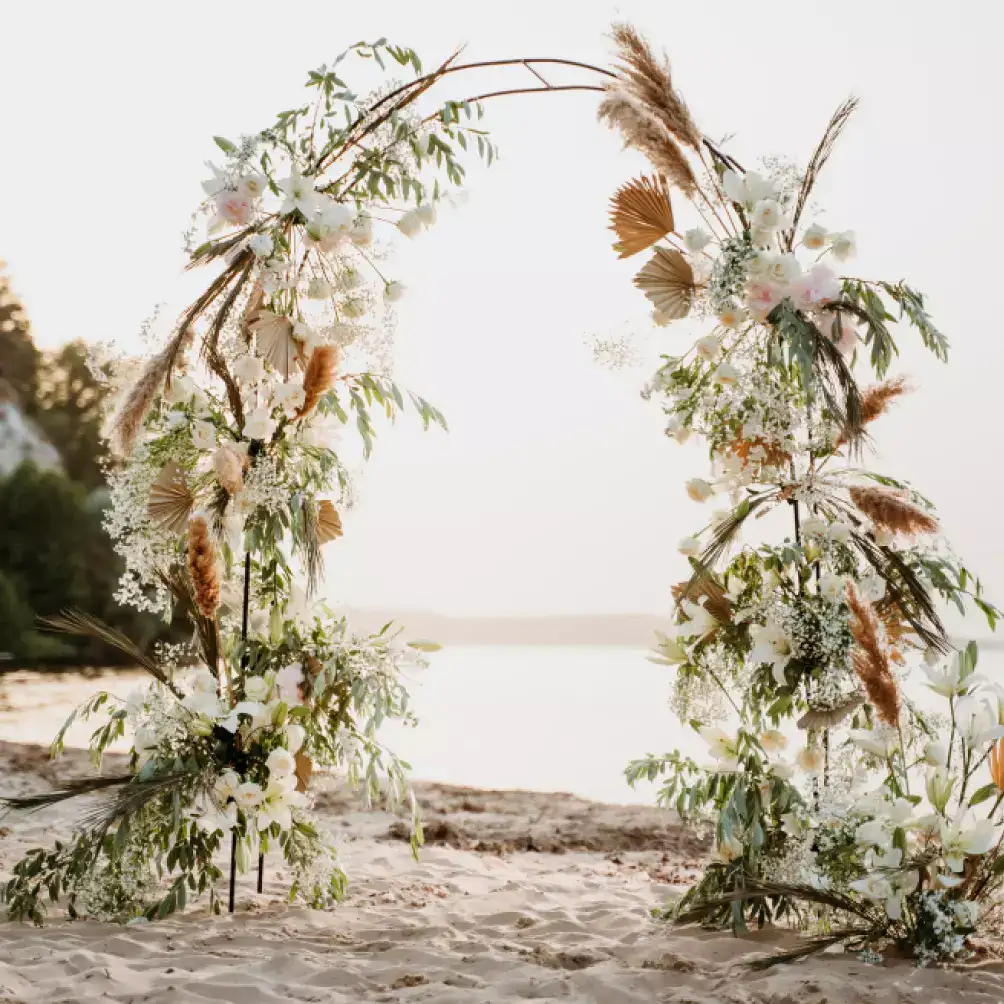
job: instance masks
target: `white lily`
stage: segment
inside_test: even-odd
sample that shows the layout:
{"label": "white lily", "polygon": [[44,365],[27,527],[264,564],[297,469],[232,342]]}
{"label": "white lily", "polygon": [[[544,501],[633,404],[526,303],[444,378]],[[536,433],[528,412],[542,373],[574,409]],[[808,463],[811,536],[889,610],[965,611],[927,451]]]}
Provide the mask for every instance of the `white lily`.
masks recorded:
{"label": "white lily", "polygon": [[899,747],[899,737],[897,731],[885,726],[881,726],[870,730],[861,729],[850,731],[850,738],[860,749],[882,759],[888,759]]}
{"label": "white lily", "polygon": [[683,639],[702,638],[714,631],[719,625],[719,621],[710,613],[706,609],[702,603],[696,603],[690,599],[685,599],[680,602],[680,607],[687,619],[678,628],[678,636]]}
{"label": "white lily", "polygon": [[731,736],[718,726],[702,726],[698,731],[701,738],[709,745],[709,752],[712,757],[724,764],[733,765],[737,763],[739,754],[738,749],[738,738]]}
{"label": "white lily", "polygon": [[987,853],[998,841],[1001,832],[989,819],[981,819],[970,823],[964,813],[954,822],[950,823],[946,820],[941,823],[941,838],[942,854],[947,865],[954,873],[963,872],[966,855],[981,855]]}
{"label": "white lily", "polygon": [[313,216],[318,204],[318,196],[314,189],[313,177],[303,177],[297,167],[293,166],[289,177],[278,181],[278,186],[285,195],[285,199],[280,209],[280,213],[284,215],[297,210],[303,214],[308,219]]}
{"label": "white lily", "polygon": [[769,618],[765,625],[750,625],[750,635],[753,642],[753,648],[749,657],[751,662],[757,664],[766,663],[771,665],[775,681],[781,686],[786,684],[784,672],[791,655],[790,641],[781,625]]}
{"label": "white lily", "polygon": [[647,657],[648,661],[663,665],[678,665],[686,662],[688,658],[686,648],[674,638],[660,632],[656,632],[658,641],[653,654]]}

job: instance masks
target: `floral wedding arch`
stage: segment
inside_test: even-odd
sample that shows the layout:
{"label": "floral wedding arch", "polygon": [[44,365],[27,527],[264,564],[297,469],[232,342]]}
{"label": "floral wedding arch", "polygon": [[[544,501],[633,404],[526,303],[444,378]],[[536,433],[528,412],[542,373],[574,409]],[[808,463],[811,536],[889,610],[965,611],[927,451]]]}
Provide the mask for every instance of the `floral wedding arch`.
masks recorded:
{"label": "floral wedding arch", "polygon": [[[364,637],[312,598],[323,573],[322,547],[341,534],[339,510],[351,496],[348,472],[333,445],[332,433],[352,422],[370,451],[374,408],[392,418],[410,402],[427,426],[444,420],[428,401],[399,389],[379,366],[401,285],[382,273],[381,233],[415,235],[436,221],[436,203],[463,180],[464,151],[492,160],[496,151],[480,124],[481,102],[500,95],[585,89],[602,92],[600,116],[651,161],[655,174],[627,183],[614,197],[612,219],[621,258],[652,250],[636,279],[660,328],[690,315],[710,329],[683,355],[667,356],[646,393],[661,400],[672,438],[705,437],[715,474],[687,482],[691,499],[731,496],[700,533],[680,543],[694,574],[675,589],[677,627],[661,638],[656,660],[676,667],[674,707],[708,742],[711,766],[674,753],[632,763],[628,779],[666,777],[660,798],[683,815],[713,822],[717,859],[673,913],[679,919],[744,926],[784,917],[815,933],[798,954],[843,942],[867,952],[896,941],[921,960],[957,958],[1004,880],[999,810],[1004,797],[1004,693],[976,672],[976,646],[954,651],[937,612],[937,599],[979,607],[993,627],[998,614],[976,580],[940,541],[931,504],[906,485],[860,466],[870,425],[908,388],[886,374],[898,351],[890,324],[903,317],[940,359],[948,347],[911,286],[842,275],[855,236],[810,223],[812,189],[855,105],[840,106],[804,171],[775,161],[767,171],[750,171],[698,129],[662,61],[630,26],[614,27],[620,65],[613,71],[557,58],[445,64],[424,75],[415,52],[380,42],[357,45],[307,80],[315,98],[251,138],[216,141],[227,159],[204,185],[211,238],[191,250],[191,266],[214,264],[218,273],[127,387],[109,430],[123,463],[111,476],[113,503],[107,523],[126,562],[121,598],[144,609],[185,611],[196,628],[192,649],[147,652],[88,616],[71,611],[48,622],[56,629],[89,633],[125,650],[154,680],[122,706],[100,693],[77,716],[104,716],[91,741],[95,758],[128,730],[133,737],[129,771],[7,803],[25,809],[82,794],[102,795],[69,843],[28,853],[3,891],[10,916],[43,920],[45,896],[95,916],[166,915],[201,893],[218,909],[223,872],[213,860],[230,838],[229,908],[237,872],[277,847],[294,877],[290,893],[320,907],[339,897],[345,884],[329,840],[309,812],[307,790],[314,767],[337,768],[372,795],[407,796],[404,768],[375,738],[381,720],[410,716],[398,669],[428,647],[387,631]],[[484,66],[524,67],[536,84],[449,102],[423,118],[415,103],[443,77]],[[346,56],[411,68],[416,78],[360,98],[341,78]],[[791,510],[793,533],[776,544],[736,546],[745,524],[778,506]],[[602,84],[551,85],[537,69],[548,63],[601,74]],[[909,685],[918,665],[949,713],[925,709]],[[673,190],[689,203],[695,226],[677,226]],[[859,389],[855,369],[867,366],[881,382]],[[793,763],[782,756],[794,733],[803,737]],[[195,653],[197,672],[180,671]]]}

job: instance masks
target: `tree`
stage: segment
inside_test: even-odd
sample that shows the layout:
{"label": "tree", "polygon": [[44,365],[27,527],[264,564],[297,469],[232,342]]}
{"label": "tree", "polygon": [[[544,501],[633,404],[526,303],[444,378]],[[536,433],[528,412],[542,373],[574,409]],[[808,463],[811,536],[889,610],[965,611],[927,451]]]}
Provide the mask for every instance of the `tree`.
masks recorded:
{"label": "tree", "polygon": [[29,323],[19,300],[11,290],[9,280],[3,272],[4,263],[0,262],[0,383],[5,383],[14,393],[19,404],[31,415],[37,397],[38,383],[38,373],[41,363],[41,354],[31,339]]}

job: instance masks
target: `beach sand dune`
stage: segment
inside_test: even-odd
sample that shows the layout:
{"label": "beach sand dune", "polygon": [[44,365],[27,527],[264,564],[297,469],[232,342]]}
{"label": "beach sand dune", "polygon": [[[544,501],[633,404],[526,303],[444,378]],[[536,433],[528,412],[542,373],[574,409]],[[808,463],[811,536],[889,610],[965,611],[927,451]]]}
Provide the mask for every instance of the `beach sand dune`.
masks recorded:
{"label": "beach sand dune", "polygon": [[[199,907],[157,924],[115,925],[62,919],[57,911],[46,928],[0,923],[0,1002],[231,1002],[245,1004],[292,1001],[342,1002],[401,1001],[483,1004],[528,1000],[616,1004],[903,1004],[1004,1001],[1004,965],[986,961],[955,971],[919,970],[904,962],[873,968],[850,956],[830,955],[756,974],[742,966],[743,960],[797,940],[787,932],[767,931],[741,939],[691,928],[678,929],[653,920],[650,913],[699,866],[706,846],[667,815],[651,808],[600,805],[566,795],[480,791],[426,783],[417,786],[431,840],[414,862],[397,819],[385,812],[361,810],[337,787],[317,797],[325,819],[340,835],[341,857],[350,879],[349,897],[336,911],[316,912],[282,902],[283,873],[278,861],[269,861],[264,894],[255,894],[252,876],[241,877],[236,914],[211,918]],[[74,753],[54,768],[40,748],[0,744],[0,791],[37,789],[87,769],[83,755]],[[6,875],[23,850],[69,832],[73,817],[66,807],[5,821],[0,846],[0,873]]]}

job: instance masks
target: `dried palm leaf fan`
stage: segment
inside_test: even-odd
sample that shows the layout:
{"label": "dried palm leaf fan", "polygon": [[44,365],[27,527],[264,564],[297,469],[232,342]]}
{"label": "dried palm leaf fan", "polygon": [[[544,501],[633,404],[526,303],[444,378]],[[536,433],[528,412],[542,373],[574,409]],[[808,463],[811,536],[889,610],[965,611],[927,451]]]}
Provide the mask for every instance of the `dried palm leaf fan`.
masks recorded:
{"label": "dried palm leaf fan", "polygon": [[660,175],[650,177],[644,176],[633,180],[622,186],[611,199],[611,228],[617,235],[618,241],[614,246],[622,259],[647,249],[674,230],[674,220],[666,178]]}
{"label": "dried palm leaf fan", "polygon": [[834,728],[855,712],[864,702],[864,695],[857,694],[832,708],[811,709],[798,719],[797,727],[802,730],[818,730]]}
{"label": "dried palm leaf fan", "polygon": [[634,283],[667,319],[679,319],[685,317],[690,311],[695,287],[693,269],[679,251],[656,247],[654,256],[635,277]]}
{"label": "dried palm leaf fan", "polygon": [[343,532],[340,516],[332,503],[327,500],[323,500],[319,503],[317,515],[317,539],[319,544],[323,544],[342,536]]}
{"label": "dried palm leaf fan", "polygon": [[188,484],[184,470],[172,459],[164,467],[151,487],[147,509],[149,517],[153,523],[173,533],[180,533],[187,529],[189,518],[195,503],[195,496]]}
{"label": "dried palm leaf fan", "polygon": [[293,336],[293,325],[289,318],[277,315],[268,310],[260,310],[255,318],[247,326],[256,335],[258,352],[284,379],[288,380],[295,367],[302,364],[302,360],[299,347]]}

